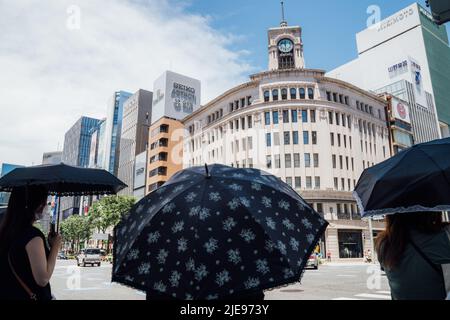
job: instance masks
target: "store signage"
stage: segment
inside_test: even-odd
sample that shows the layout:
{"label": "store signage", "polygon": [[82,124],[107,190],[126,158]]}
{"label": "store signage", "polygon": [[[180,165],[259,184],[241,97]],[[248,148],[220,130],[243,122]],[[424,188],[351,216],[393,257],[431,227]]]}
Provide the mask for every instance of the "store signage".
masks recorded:
{"label": "store signage", "polygon": [[196,94],[196,90],[194,88],[174,82],[172,91],[171,96],[173,100],[173,105],[176,111],[182,111],[186,113],[192,113],[194,108],[197,102]]}
{"label": "store signage", "polygon": [[409,111],[409,107],[406,103],[399,100],[395,98],[392,98],[392,110],[394,118],[400,120],[409,124],[411,123]]}
{"label": "store signage", "polygon": [[392,66],[388,68],[389,76],[392,78],[402,74],[406,73],[408,69],[408,62],[409,61],[405,60]]}
{"label": "store signage", "polygon": [[396,24],[405,20],[411,16],[413,16],[415,12],[413,6],[402,11],[398,14],[391,17],[381,22],[379,29],[378,27],[378,32],[382,31]]}

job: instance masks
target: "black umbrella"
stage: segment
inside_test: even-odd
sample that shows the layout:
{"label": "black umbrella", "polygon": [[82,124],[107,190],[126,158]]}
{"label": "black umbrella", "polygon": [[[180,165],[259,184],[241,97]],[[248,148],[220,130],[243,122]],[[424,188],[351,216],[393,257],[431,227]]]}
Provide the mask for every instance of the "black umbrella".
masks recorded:
{"label": "black umbrella", "polygon": [[135,288],[171,298],[184,299],[217,299],[232,295],[247,294],[299,281],[309,256],[329,224],[316,212],[290,187],[278,178],[255,169],[236,169],[220,165],[212,165],[209,169],[201,167],[190,168],[177,173],[163,186],[143,199],[133,207],[130,214],[115,229],[113,280]]}
{"label": "black umbrella", "polygon": [[122,189],[126,187],[124,183],[106,170],[76,167],[61,163],[57,165],[42,165],[15,169],[0,179],[0,191],[11,192],[14,188],[36,186],[44,186],[49,190],[49,194],[56,195],[60,197],[69,196],[115,194]]}
{"label": "black umbrella", "polygon": [[414,146],[379,164],[365,170],[361,176],[355,189],[354,194],[363,217],[398,213],[431,211],[433,212],[450,210],[450,137]]}

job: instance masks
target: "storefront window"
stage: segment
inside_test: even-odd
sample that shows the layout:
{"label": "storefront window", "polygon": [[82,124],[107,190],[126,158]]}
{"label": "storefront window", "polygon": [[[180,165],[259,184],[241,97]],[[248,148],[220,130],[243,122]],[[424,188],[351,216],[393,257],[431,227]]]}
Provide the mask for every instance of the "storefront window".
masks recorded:
{"label": "storefront window", "polygon": [[339,254],[339,258],[343,259],[358,258],[362,258],[363,256],[362,236],[362,232],[357,230],[353,231],[354,230],[338,230]]}

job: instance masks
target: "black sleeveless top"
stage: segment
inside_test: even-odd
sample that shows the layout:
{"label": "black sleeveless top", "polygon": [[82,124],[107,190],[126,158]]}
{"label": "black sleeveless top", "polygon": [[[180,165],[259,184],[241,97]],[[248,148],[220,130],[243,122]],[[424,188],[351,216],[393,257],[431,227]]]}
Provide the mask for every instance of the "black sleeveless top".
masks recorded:
{"label": "black sleeveless top", "polygon": [[[32,292],[36,294],[38,300],[52,300],[50,284],[48,284],[44,287],[39,286],[35,281],[32,272],[30,263],[26,249],[26,246],[33,238],[38,237],[42,239],[47,257],[49,256],[49,249],[47,245],[45,237],[41,231],[34,227],[31,226],[15,238],[11,246],[11,261],[16,272],[25,284],[29,287]],[[8,252],[2,252],[0,258],[0,300],[31,300],[25,289],[20,284],[12,272],[8,262]]]}

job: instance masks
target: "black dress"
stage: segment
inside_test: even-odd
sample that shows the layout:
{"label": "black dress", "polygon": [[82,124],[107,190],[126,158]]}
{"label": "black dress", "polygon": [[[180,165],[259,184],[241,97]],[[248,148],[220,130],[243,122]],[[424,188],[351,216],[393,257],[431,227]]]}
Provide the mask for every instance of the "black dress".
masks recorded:
{"label": "black dress", "polygon": [[[40,237],[43,241],[47,258],[50,252],[43,234],[39,229],[31,226],[15,238],[11,246],[11,261],[16,272],[25,284],[29,287],[32,292],[36,294],[38,300],[52,300],[50,284],[48,284],[44,287],[39,286],[35,281],[32,272],[30,263],[26,249],[26,245],[35,237]],[[1,252],[0,257],[0,300],[30,300],[29,296],[23,287],[21,286],[12,272],[8,262],[8,252]]]}

